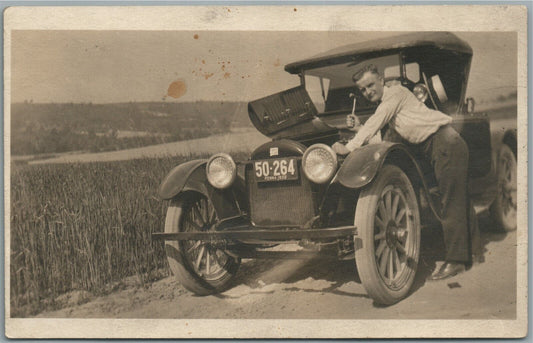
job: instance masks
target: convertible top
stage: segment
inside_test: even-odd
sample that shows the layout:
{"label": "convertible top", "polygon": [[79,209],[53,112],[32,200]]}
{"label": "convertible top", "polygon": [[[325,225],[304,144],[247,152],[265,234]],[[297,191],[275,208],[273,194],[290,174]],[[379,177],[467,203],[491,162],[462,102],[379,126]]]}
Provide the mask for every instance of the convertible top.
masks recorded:
{"label": "convertible top", "polygon": [[460,39],[454,34],[447,32],[418,32],[379,39],[352,44],[336,48],[310,58],[300,61],[291,63],[285,66],[286,71],[293,74],[299,73],[303,69],[318,67],[336,63],[341,63],[349,61],[352,56],[356,55],[376,53],[379,54],[407,48],[426,47],[431,47],[444,50],[458,52],[463,54],[472,55],[472,50],[468,43]]}

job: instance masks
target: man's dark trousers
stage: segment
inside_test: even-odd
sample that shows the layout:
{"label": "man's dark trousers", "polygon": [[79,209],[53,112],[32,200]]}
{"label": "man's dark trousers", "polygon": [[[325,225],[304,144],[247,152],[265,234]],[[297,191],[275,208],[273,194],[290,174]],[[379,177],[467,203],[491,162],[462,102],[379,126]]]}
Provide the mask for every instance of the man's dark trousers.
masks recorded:
{"label": "man's dark trousers", "polygon": [[436,177],[441,198],[442,224],[446,254],[446,261],[468,263],[471,259],[468,220],[470,205],[467,199],[467,182],[468,162],[469,158],[467,145],[458,133],[449,124],[440,128],[420,145],[422,152],[431,163]]}

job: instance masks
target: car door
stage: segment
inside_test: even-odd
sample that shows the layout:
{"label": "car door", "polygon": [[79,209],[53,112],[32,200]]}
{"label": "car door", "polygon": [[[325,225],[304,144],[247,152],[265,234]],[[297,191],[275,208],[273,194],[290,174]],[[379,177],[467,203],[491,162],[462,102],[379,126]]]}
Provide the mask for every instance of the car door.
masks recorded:
{"label": "car door", "polygon": [[[423,73],[424,82],[428,88],[432,107],[444,112],[452,117],[452,125],[456,131],[460,134],[467,144],[469,151],[469,175],[472,179],[487,175],[491,170],[491,166],[492,162],[490,124],[488,118],[482,114],[478,113],[465,113],[462,104],[462,98],[457,91],[450,93],[450,86],[447,92],[445,85],[451,86],[449,82],[442,82],[438,74],[426,77]],[[448,95],[454,95],[452,98]]]}
{"label": "car door", "polygon": [[490,123],[487,117],[481,114],[458,114],[456,115],[452,115],[453,120],[452,125],[456,131],[458,131],[467,144],[469,151],[469,176],[475,178],[487,175],[491,170],[492,159],[491,148]]}

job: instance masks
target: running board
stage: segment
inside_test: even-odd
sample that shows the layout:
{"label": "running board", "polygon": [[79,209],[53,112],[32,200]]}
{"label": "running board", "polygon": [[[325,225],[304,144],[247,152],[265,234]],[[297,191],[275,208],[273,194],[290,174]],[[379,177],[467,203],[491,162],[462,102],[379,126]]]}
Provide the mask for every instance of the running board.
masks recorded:
{"label": "running board", "polygon": [[357,228],[353,226],[341,226],[343,227],[315,229],[301,229],[297,228],[285,229],[267,229],[246,227],[246,229],[242,228],[234,228],[222,231],[198,231],[170,233],[152,233],[152,239],[158,239],[179,241],[182,240],[199,240],[208,241],[231,240],[251,240],[255,239],[262,240],[285,241],[307,239],[338,238],[357,235]]}

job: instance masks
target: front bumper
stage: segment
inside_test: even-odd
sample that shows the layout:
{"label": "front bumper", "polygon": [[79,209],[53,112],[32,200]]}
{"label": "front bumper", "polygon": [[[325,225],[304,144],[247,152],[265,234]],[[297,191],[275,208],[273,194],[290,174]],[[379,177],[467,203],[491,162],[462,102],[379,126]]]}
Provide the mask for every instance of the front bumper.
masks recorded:
{"label": "front bumper", "polygon": [[247,226],[243,227],[234,227],[230,229],[218,231],[203,231],[189,232],[167,233],[152,233],[153,239],[173,240],[175,241],[188,240],[218,241],[223,240],[257,240],[285,241],[309,239],[340,238],[357,235],[357,228],[354,226],[345,226],[332,228],[310,229],[303,229],[297,228],[283,229],[261,228]]}

